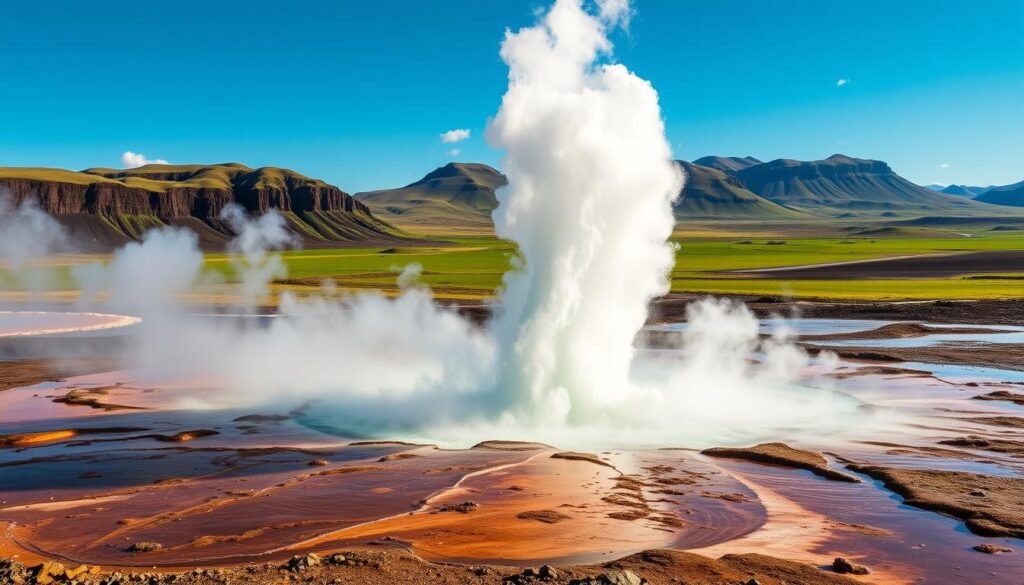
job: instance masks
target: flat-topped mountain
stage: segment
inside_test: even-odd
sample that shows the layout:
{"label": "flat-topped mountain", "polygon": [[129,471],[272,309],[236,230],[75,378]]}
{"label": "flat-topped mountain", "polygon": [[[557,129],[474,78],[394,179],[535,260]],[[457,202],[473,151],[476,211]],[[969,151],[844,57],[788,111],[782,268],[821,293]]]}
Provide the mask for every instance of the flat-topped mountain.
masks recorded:
{"label": "flat-topped mountain", "polygon": [[720,170],[729,173],[734,173],[738,171],[755,165],[762,164],[763,161],[749,156],[743,157],[706,156],[693,161],[693,164]]}
{"label": "flat-topped mountain", "polygon": [[[686,179],[682,193],[674,207],[677,220],[692,219],[798,219],[807,215],[778,205],[748,190],[735,176],[720,169],[684,161],[676,161],[683,169]],[[702,160],[722,157],[706,157]]]}
{"label": "flat-topped mountain", "polygon": [[217,248],[233,235],[218,217],[225,205],[235,202],[254,214],[262,214],[273,208],[281,211],[293,231],[309,243],[390,240],[397,239],[398,232],[393,226],[373,216],[367,207],[337,187],[287,169],[268,167],[253,169],[236,162],[210,165],[172,165],[152,164],[132,169],[94,168],[79,172],[48,168],[0,168],[0,190],[4,190],[17,202],[32,199],[69,228],[76,240],[96,248],[110,248],[140,237],[146,229],[167,224],[187,226],[198,234],[203,247]]}
{"label": "flat-topped mountain", "polygon": [[494,228],[490,213],[499,205],[494,191],[506,183],[506,179],[499,171],[485,164],[453,162],[434,170],[416,182],[399,188],[358,193],[354,197],[369,207],[376,216],[401,227],[443,231],[453,228],[488,231]]}
{"label": "flat-topped mountain", "polygon": [[828,213],[837,211],[882,210],[924,213],[980,213],[986,211],[984,207],[972,201],[950,196],[915,184],[898,175],[884,162],[836,154],[824,160],[806,161],[779,159],[741,169],[734,174],[751,191],[778,204],[815,213]]}

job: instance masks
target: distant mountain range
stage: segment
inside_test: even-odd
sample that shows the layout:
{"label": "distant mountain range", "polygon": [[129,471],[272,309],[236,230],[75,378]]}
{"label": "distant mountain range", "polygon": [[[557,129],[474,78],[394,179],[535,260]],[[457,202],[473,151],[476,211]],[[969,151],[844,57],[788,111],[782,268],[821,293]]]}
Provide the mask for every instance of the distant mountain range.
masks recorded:
{"label": "distant mountain range", "polygon": [[[415,233],[492,233],[491,213],[498,205],[496,191],[507,182],[501,173],[485,164],[452,162],[403,187],[349,195],[337,187],[286,169],[271,167],[253,169],[237,163],[206,165],[148,165],[133,169],[92,168],[80,172],[45,168],[0,168],[0,188],[17,202],[32,199],[69,228],[75,240],[97,249],[108,249],[139,238],[146,229],[163,225],[185,225],[197,233],[204,249],[220,249],[234,234],[218,217],[225,205],[233,202],[256,214],[279,208],[293,231],[311,246],[335,246],[350,242],[399,242],[408,239],[402,229]],[[897,175],[885,162],[837,155],[816,162],[781,159],[765,162],[752,157],[703,157],[692,162],[676,161],[686,176],[685,186],[674,207],[677,219],[756,221],[898,218],[988,218],[1024,214],[1024,191],[1024,182],[998,187],[947,186],[940,189],[919,186]]]}
{"label": "distant mountain range", "polygon": [[766,218],[775,219],[795,219],[808,216],[802,212],[784,207],[750,191],[734,174],[724,168],[746,168],[734,161],[756,161],[756,159],[729,159],[718,157],[706,157],[698,161],[706,161],[708,165],[680,161],[676,161],[682,168],[686,178],[682,195],[677,201],[674,208],[677,218],[715,218],[748,219]]}
{"label": "distant mountain range", "polygon": [[975,198],[976,201],[998,205],[1024,207],[1024,181],[1013,184],[999,187],[992,187],[985,190],[978,194]]}
{"label": "distant mountain range", "polygon": [[[1017,191],[1001,192],[999,187],[988,190],[1001,195],[975,201],[971,196],[942,192],[915,184],[898,175],[884,162],[836,154],[824,160],[808,161],[781,159],[765,162],[753,157],[708,156],[691,161],[677,161],[686,176],[686,183],[674,210],[678,219],[785,220],[824,218],[908,218],[924,216],[997,216],[1004,212],[988,203],[1014,204]],[[489,213],[498,205],[495,190],[504,184],[504,177],[496,170],[483,164],[451,163],[426,175],[423,179],[401,188],[355,194],[379,217],[406,229],[443,231],[453,229],[490,230],[493,226]]]}
{"label": "distant mountain range", "polygon": [[282,212],[291,230],[310,245],[363,241],[397,241],[403,239],[395,227],[375,217],[365,205],[337,187],[290,170],[272,167],[253,169],[237,163],[211,165],[147,165],[132,169],[91,168],[80,172],[48,168],[0,168],[0,192],[6,192],[17,203],[32,199],[67,227],[76,243],[96,249],[109,249],[140,238],[145,230],[163,225],[180,225],[190,228],[199,236],[201,246],[207,249],[221,248],[234,235],[219,217],[221,209],[234,202],[257,215],[276,207]]}
{"label": "distant mountain range", "polygon": [[978,186],[954,185],[945,186],[939,185],[931,185],[928,187],[950,195],[969,198],[978,201],[998,205],[1024,207],[1024,181],[1004,186],[992,186],[982,187]]}

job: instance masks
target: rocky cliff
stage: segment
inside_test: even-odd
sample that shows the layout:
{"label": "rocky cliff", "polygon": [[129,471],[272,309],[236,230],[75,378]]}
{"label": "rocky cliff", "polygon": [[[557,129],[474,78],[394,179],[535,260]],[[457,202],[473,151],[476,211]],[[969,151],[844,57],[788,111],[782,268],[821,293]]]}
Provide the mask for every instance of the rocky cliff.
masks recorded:
{"label": "rocky cliff", "polygon": [[[395,239],[399,235],[393,226],[375,217],[365,205],[337,187],[286,169],[267,167],[254,169],[235,163],[215,165],[150,165],[128,170],[94,168],[80,172],[40,168],[0,168],[0,191],[6,192],[16,204],[30,199],[76,231],[89,231],[94,244],[116,245],[127,239],[137,239],[145,228],[163,224],[185,225],[197,230],[204,245],[215,246],[218,239],[226,241],[232,234],[218,217],[226,204],[237,203],[254,215],[277,209],[284,213],[292,229],[304,239],[314,242],[370,241]],[[114,233],[103,234],[102,225]]]}

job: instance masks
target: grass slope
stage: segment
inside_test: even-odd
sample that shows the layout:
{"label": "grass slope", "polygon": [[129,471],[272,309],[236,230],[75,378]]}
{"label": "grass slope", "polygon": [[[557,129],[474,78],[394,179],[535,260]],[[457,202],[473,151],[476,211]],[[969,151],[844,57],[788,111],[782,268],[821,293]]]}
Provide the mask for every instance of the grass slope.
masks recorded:
{"label": "grass slope", "polygon": [[505,178],[496,170],[486,165],[473,163],[451,163],[433,171],[420,180],[401,188],[358,193],[354,196],[366,204],[375,215],[405,229],[434,233],[461,232],[490,232],[493,228],[491,213],[498,205],[495,190],[505,184]]}
{"label": "grass slope", "polygon": [[735,174],[745,186],[755,193],[782,205],[821,215],[875,215],[887,213],[891,216],[924,215],[995,215],[999,212],[990,206],[959,197],[954,197],[914,184],[898,175],[885,163],[881,161],[853,158],[838,154],[821,161],[802,161],[780,159],[739,170]]}
{"label": "grass slope", "polygon": [[676,161],[683,169],[686,178],[681,196],[674,206],[675,216],[681,220],[698,218],[719,219],[796,219],[807,218],[806,214],[786,208],[765,199],[749,191],[733,176],[719,169],[683,161]]}

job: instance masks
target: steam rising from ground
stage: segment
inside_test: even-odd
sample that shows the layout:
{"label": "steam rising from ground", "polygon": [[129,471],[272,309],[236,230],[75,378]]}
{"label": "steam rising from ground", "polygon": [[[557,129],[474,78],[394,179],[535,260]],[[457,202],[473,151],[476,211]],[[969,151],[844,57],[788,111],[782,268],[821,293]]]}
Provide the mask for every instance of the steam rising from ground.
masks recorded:
{"label": "steam rising from ground", "polygon": [[[621,65],[606,63],[611,50],[607,29],[628,22],[630,7],[624,0],[604,0],[591,13],[577,0],[557,0],[536,26],[507,34],[500,53],[509,67],[509,88],[488,133],[491,143],[507,152],[503,166],[509,182],[494,218],[499,235],[517,241],[522,256],[518,268],[507,275],[491,324],[482,328],[435,304],[428,289],[417,285],[418,267],[406,267],[400,278],[400,297],[363,294],[338,299],[283,297],[278,317],[260,323],[195,318],[175,299],[203,281],[202,256],[192,233],[165,227],[120,250],[111,264],[78,271],[86,292],[112,289],[110,297],[90,293],[89,298],[145,318],[125,360],[145,379],[166,380],[181,376],[210,379],[228,392],[210,393],[207,405],[286,408],[311,400],[305,420],[351,435],[372,435],[462,444],[493,438],[545,441],[563,446],[698,445],[769,436],[776,428],[834,429],[856,408],[828,391],[805,389],[794,384],[809,359],[782,335],[761,344],[756,320],[744,306],[714,299],[695,304],[674,351],[635,350],[633,339],[646,320],[649,300],[666,292],[673,254],[667,242],[674,224],[671,205],[683,181],[671,160],[654,88]],[[273,279],[284,275],[284,265],[274,250],[294,245],[282,216],[274,211],[256,220],[233,208],[224,217],[238,235],[231,247],[243,309],[253,310]]]}
{"label": "steam rising from ground", "polygon": [[667,274],[675,259],[667,241],[675,223],[671,204],[681,190],[682,177],[670,157],[655,89],[621,65],[599,63],[611,49],[605,29],[623,17],[623,3],[603,2],[597,16],[585,12],[578,1],[558,1],[536,26],[507,34],[500,53],[509,67],[509,87],[489,134],[493,144],[507,153],[503,166],[509,185],[500,194],[495,220],[498,235],[518,242],[524,261],[523,270],[507,274],[496,329],[506,361],[502,365],[502,393],[529,409],[529,418],[547,417],[549,423],[582,422],[630,398],[634,390],[629,373],[634,352],[631,340],[646,320],[649,300],[668,291]]}
{"label": "steam rising from ground", "polygon": [[33,270],[31,265],[52,253],[63,250],[67,245],[67,237],[63,227],[50,216],[39,208],[33,199],[16,206],[6,189],[0,188],[0,269],[4,270],[0,277],[0,283],[6,278],[12,280],[16,286],[33,292],[44,288],[49,284],[50,274],[46,271]]}

